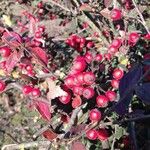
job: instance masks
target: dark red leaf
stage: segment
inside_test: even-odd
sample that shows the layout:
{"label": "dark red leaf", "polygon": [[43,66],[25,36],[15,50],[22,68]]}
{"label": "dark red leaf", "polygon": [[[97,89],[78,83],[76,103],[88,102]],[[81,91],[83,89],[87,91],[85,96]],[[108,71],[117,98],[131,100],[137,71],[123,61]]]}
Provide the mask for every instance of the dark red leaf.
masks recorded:
{"label": "dark red leaf", "polygon": [[47,139],[51,141],[52,140],[56,138],[57,136],[58,135],[51,130],[49,129],[43,132],[43,136]]}
{"label": "dark red leaf", "polygon": [[49,104],[46,103],[42,101],[37,101],[35,104],[36,108],[39,112],[43,118],[49,121],[51,118],[51,116]]}
{"label": "dark red leaf", "polygon": [[48,63],[48,58],[46,52],[44,51],[45,50],[39,47],[32,47],[31,49],[34,54],[41,60],[46,64]]}

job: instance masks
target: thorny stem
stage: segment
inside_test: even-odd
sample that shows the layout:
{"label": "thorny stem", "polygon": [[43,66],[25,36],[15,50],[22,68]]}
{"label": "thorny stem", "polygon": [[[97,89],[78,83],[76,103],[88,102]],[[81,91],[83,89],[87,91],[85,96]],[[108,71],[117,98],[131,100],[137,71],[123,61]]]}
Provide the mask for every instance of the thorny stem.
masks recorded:
{"label": "thorny stem", "polygon": [[149,28],[148,28],[146,23],[142,14],[138,8],[136,3],[135,0],[132,0],[133,4],[135,7],[135,8],[139,15],[141,19],[141,22],[145,28],[148,33],[149,35],[150,33]]}

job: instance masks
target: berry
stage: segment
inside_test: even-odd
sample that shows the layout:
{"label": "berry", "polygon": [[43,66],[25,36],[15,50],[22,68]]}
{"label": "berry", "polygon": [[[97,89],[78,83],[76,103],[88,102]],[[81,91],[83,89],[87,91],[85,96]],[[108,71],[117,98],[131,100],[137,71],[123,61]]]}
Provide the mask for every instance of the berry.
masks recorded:
{"label": "berry", "polygon": [[109,99],[104,95],[99,95],[98,97],[97,95],[96,102],[99,108],[100,107],[106,107],[108,104]]}
{"label": "berry", "polygon": [[59,97],[60,102],[64,104],[66,104],[70,102],[71,98],[70,92],[69,94],[68,92],[66,96],[63,96]]}
{"label": "berry", "polygon": [[116,89],[118,89],[119,85],[119,80],[113,79],[111,82],[111,86]]}
{"label": "berry", "polygon": [[93,129],[92,129],[86,132],[86,134],[87,138],[91,140],[96,140],[97,138],[97,131]]}
{"label": "berry", "polygon": [[95,122],[96,121],[100,121],[102,116],[100,111],[97,109],[92,109],[89,114],[89,116],[90,120]]}
{"label": "berry", "polygon": [[138,33],[134,32],[130,33],[128,40],[130,44],[131,43],[135,44],[139,39],[140,35]]}
{"label": "berry", "polygon": [[88,42],[86,46],[89,50],[91,48],[94,47],[94,43],[92,42]]}
{"label": "berry", "polygon": [[30,65],[27,65],[26,68],[27,71],[32,71],[33,69],[34,68]]}
{"label": "berry", "polygon": [[11,52],[11,49],[6,46],[0,48],[0,53],[2,57],[6,57],[10,56]]}
{"label": "berry", "polygon": [[84,87],[82,94],[83,94],[83,98],[84,97],[87,99],[89,99],[93,97],[95,93],[93,88],[89,87],[85,88]]}
{"label": "berry", "polygon": [[144,38],[144,39],[149,40],[150,40],[150,33],[149,33],[145,35]]}
{"label": "berry", "polygon": [[110,16],[111,14],[111,18],[113,21],[120,20],[122,16],[121,12],[122,11],[118,9],[114,9],[112,10]]}
{"label": "berry", "polygon": [[85,84],[88,85],[92,85],[95,81],[95,76],[93,72],[85,72],[83,78]]}
{"label": "berry", "polygon": [[84,73],[78,73],[78,75],[77,73],[75,77],[76,81],[77,82],[80,84],[83,84],[84,82]]}
{"label": "berry", "polygon": [[6,87],[5,83],[1,80],[0,81],[0,92],[4,91],[5,87]]}
{"label": "berry", "polygon": [[102,128],[98,130],[97,133],[98,138],[100,141],[104,141],[108,139],[109,136],[107,130],[103,128]]}
{"label": "berry", "polygon": [[45,27],[43,26],[39,26],[38,29],[39,32],[44,32],[45,31]]}
{"label": "berry", "polygon": [[111,101],[114,101],[115,100],[117,96],[115,92],[114,91],[110,91],[110,90],[105,93],[105,94],[107,98]]}
{"label": "berry", "polygon": [[33,89],[34,88],[28,85],[23,86],[23,90],[22,88],[23,94],[25,94],[26,95],[32,92]]}
{"label": "berry", "polygon": [[105,59],[109,61],[111,60],[111,54],[109,53],[105,53],[104,56]]}
{"label": "berry", "polygon": [[74,85],[74,77],[72,76],[68,76],[65,80],[65,84],[68,88],[72,88]]}
{"label": "berry", "polygon": [[113,40],[111,45],[116,48],[118,48],[116,49],[120,48],[122,42],[121,39],[115,39]]}
{"label": "berry", "polygon": [[73,93],[78,95],[82,95],[83,87],[81,86],[74,86],[73,89]]}
{"label": "berry", "polygon": [[113,78],[117,79],[115,80],[120,80],[122,78],[124,74],[123,70],[122,70],[118,68],[116,68],[115,70],[114,68],[113,74]]}
{"label": "berry", "polygon": [[87,52],[84,56],[87,63],[90,63],[93,59],[92,53],[91,52]]}
{"label": "berry", "polygon": [[74,61],[73,65],[73,69],[79,72],[82,72],[84,69],[85,71],[85,69],[87,65],[86,66],[86,61],[83,59],[76,59],[78,60]]}
{"label": "berry", "polygon": [[31,93],[33,97],[34,96],[35,97],[39,97],[41,94],[40,90],[38,89],[40,88],[33,88]]}
{"label": "berry", "polygon": [[118,49],[112,45],[111,45],[108,50],[110,52],[108,53],[115,54],[118,50]]}
{"label": "berry", "polygon": [[36,32],[35,35],[36,38],[41,38],[42,37],[41,32]]}
{"label": "berry", "polygon": [[102,61],[103,57],[102,54],[98,54],[95,56],[95,60],[98,61]]}
{"label": "berry", "polygon": [[38,8],[42,8],[43,6],[43,2],[41,0],[37,5]]}

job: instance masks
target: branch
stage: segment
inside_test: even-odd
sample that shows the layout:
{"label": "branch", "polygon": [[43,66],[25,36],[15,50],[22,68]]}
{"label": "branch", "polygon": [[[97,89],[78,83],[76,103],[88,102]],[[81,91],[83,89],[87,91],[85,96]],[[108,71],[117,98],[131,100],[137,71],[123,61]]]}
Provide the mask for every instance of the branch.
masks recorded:
{"label": "branch", "polygon": [[149,35],[150,33],[148,26],[147,26],[143,16],[139,9],[138,8],[136,4],[135,0],[132,0],[133,4],[135,7],[135,8],[141,19],[141,22],[145,28],[148,33]]}
{"label": "branch", "polygon": [[3,146],[1,150],[10,150],[23,149],[32,147],[47,146],[51,144],[51,142],[49,141],[36,141],[34,142],[25,143],[19,144],[11,144]]}

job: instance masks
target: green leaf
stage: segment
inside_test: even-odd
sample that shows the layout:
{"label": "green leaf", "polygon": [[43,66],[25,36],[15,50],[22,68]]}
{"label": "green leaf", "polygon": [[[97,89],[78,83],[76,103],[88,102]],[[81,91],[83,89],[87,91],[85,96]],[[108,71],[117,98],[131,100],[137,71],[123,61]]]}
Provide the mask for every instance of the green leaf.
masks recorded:
{"label": "green leaf", "polygon": [[115,135],[114,133],[115,138],[119,140],[123,135],[124,133],[124,128],[120,127],[117,125],[115,126],[117,126],[115,131]]}

